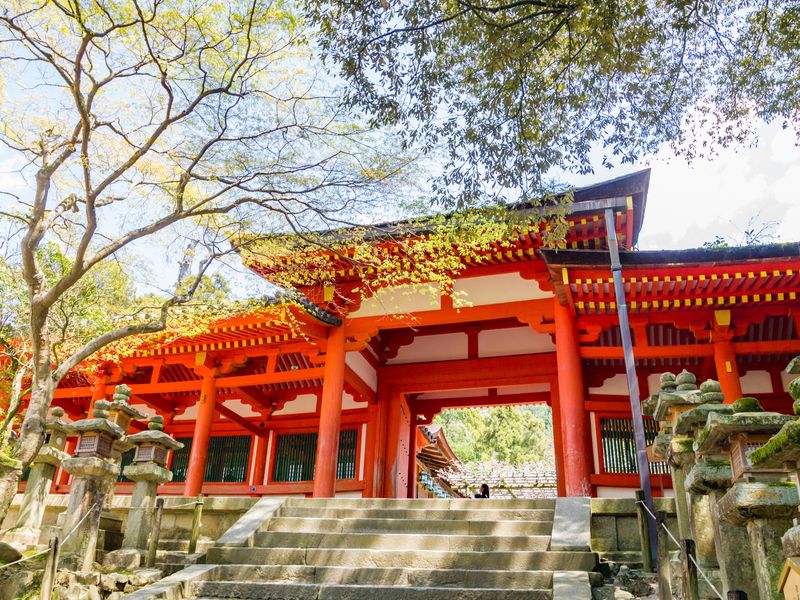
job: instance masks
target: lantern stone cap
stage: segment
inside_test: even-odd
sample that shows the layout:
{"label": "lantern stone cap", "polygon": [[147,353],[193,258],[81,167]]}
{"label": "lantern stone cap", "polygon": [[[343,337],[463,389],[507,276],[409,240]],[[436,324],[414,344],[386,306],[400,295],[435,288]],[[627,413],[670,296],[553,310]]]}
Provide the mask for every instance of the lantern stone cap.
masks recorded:
{"label": "lantern stone cap", "polygon": [[665,433],[663,429],[656,435],[652,445],[652,451],[654,455],[660,458],[666,458],[666,456],[672,436],[672,432]]}
{"label": "lantern stone cap", "polygon": [[789,374],[800,375],[800,355],[791,360],[785,368],[785,372]]}
{"label": "lantern stone cap", "polygon": [[64,409],[60,407],[53,407],[50,412],[50,418],[46,419],[45,426],[46,430],[56,432],[61,432],[65,434],[74,433],[73,424],[69,422],[61,420],[65,413]]}
{"label": "lantern stone cap", "polygon": [[718,413],[710,413],[705,426],[698,436],[695,445],[695,451],[702,454],[717,451],[727,446],[731,436],[741,433],[746,434],[773,434],[778,432],[785,423],[796,419],[796,417],[772,412],[742,412],[727,415]]}
{"label": "lantern stone cap", "polygon": [[125,433],[121,427],[105,418],[93,418],[80,420],[72,423],[72,427],[76,432],[81,433],[96,431],[106,433],[117,439],[124,437]]}
{"label": "lantern stone cap", "polygon": [[63,451],[48,445],[43,445],[32,462],[35,464],[39,463],[50,464],[58,467],[64,459],[69,458],[69,454]]}
{"label": "lantern stone cap", "polygon": [[127,478],[135,482],[142,481],[151,481],[160,484],[172,481],[172,472],[164,467],[151,463],[128,464],[123,470],[123,475]]}
{"label": "lantern stone cap", "polygon": [[730,487],[732,482],[732,470],[729,462],[725,461],[713,461],[703,460],[692,466],[687,475],[685,481],[685,486],[687,491],[692,494],[699,495],[706,495],[713,491],[718,490],[724,491]]}
{"label": "lantern stone cap", "polygon": [[682,392],[677,391],[673,392],[661,392],[655,395],[656,399],[655,409],[653,411],[653,418],[658,421],[663,421],[667,419],[671,408],[676,406],[691,405],[699,405],[703,403],[702,398],[702,394],[697,390]]}
{"label": "lantern stone cap", "polygon": [[752,453],[750,459],[753,466],[766,469],[783,467],[785,463],[797,463],[800,459],[800,420],[793,420],[783,425],[780,431],[776,434],[763,446]]}
{"label": "lantern stone cap", "polygon": [[692,435],[696,429],[702,428],[706,423],[708,419],[708,415],[712,413],[727,414],[732,414],[732,405],[728,404],[702,404],[684,412],[678,417],[674,431],[675,435]]}
{"label": "lantern stone cap", "polygon": [[126,439],[130,444],[136,445],[140,445],[148,443],[161,445],[173,450],[183,448],[184,444],[177,441],[169,435],[160,430],[145,430],[135,434],[128,435]]}

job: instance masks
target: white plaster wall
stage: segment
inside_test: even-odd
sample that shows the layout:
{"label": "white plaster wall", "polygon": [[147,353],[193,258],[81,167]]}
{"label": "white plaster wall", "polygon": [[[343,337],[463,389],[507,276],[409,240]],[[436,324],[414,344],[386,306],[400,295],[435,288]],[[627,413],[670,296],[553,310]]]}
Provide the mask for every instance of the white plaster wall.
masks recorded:
{"label": "white plaster wall", "polygon": [[758,371],[750,371],[743,376],[739,376],[743,394],[748,394],[771,393],[773,390],[770,374],[763,369]]}
{"label": "white plaster wall", "polygon": [[255,417],[261,417],[260,413],[254,411],[250,405],[244,403],[239,399],[230,399],[232,400],[227,400],[223,403],[225,407],[230,409],[239,415],[246,418]]}
{"label": "white plaster wall", "polygon": [[360,352],[348,352],[346,355],[346,363],[355,373],[361,377],[364,381],[373,391],[377,391],[377,372],[367,360]]}
{"label": "white plaster wall", "polygon": [[363,317],[410,313],[423,311],[438,310],[441,306],[440,297],[441,295],[439,285],[435,283],[429,284],[419,284],[379,289],[374,296],[364,299],[358,311],[351,313],[350,317]]}
{"label": "white plaster wall", "polygon": [[787,373],[785,371],[781,371],[781,378],[783,386],[783,391],[788,392],[789,388],[789,384],[796,378],[800,377],[800,375],[796,375]]}
{"label": "white plaster wall", "polygon": [[[141,404],[133,405],[132,403],[131,407],[146,415],[147,418],[153,417],[156,413],[155,409],[154,409],[148,405]],[[62,416],[62,421],[64,418]]]}
{"label": "white plaster wall", "polygon": [[622,395],[627,396],[629,392],[628,393],[627,379],[625,374],[616,374],[613,377],[606,379],[600,387],[589,388],[589,393],[612,395]]}
{"label": "white plaster wall", "polygon": [[174,420],[195,420],[197,415],[197,405],[193,404],[186,409],[182,414],[175,416]]}
{"label": "white plaster wall", "polygon": [[354,491],[338,492],[335,495],[336,498],[363,498],[363,492],[358,490]]}
{"label": "white plaster wall", "polygon": [[369,402],[363,401],[356,401],[354,396],[344,391],[342,399],[342,410],[355,409],[362,408],[366,408]]}
{"label": "white plaster wall", "polygon": [[314,413],[316,410],[316,406],[317,398],[316,394],[302,394],[297,396],[294,400],[287,402],[282,409],[273,413],[274,416],[288,415],[310,413]]}
{"label": "white plaster wall", "polygon": [[540,289],[537,281],[523,279],[518,273],[501,274],[461,279],[454,283],[454,306],[473,306],[547,298],[551,298],[553,295]]}
{"label": "white plaster wall", "polygon": [[418,399],[422,400],[429,399],[437,399],[459,397],[483,397],[488,394],[488,390],[484,387],[479,389],[453,390],[431,392],[427,392],[420,395]]}
{"label": "white plaster wall", "polygon": [[[589,419],[593,455],[594,473],[600,473],[600,468],[599,453],[598,449],[599,445],[597,431],[595,425],[595,412],[589,412]],[[559,427],[562,425],[554,423],[554,427]]]}
{"label": "white plaster wall", "polygon": [[521,328],[486,330],[479,332],[478,337],[479,357],[489,357],[550,352],[555,352],[555,346],[549,334],[538,333],[529,327],[519,327]]}
{"label": "white plaster wall", "polygon": [[507,395],[529,393],[535,393],[546,392],[550,390],[550,385],[547,383],[538,383],[534,384],[502,387],[497,390],[498,396]]}
{"label": "white plaster wall", "polygon": [[468,357],[468,339],[465,333],[440,334],[439,335],[421,336],[416,337],[412,343],[399,349],[397,357],[388,361],[387,364],[398,364],[422,362],[465,359]]}
{"label": "white plaster wall", "polygon": [[651,395],[658,393],[660,390],[660,374],[654,373],[649,375],[647,380],[648,386],[648,393]]}

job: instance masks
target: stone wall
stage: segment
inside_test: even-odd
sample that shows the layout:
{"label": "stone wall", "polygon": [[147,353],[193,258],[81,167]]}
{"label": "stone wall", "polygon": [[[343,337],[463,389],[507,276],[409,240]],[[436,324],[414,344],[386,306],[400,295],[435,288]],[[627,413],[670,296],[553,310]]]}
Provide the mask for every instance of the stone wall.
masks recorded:
{"label": "stone wall", "polygon": [[[210,542],[215,540],[232,525],[256,502],[257,498],[237,496],[233,497],[205,497],[200,538],[200,542]],[[168,544],[167,540],[188,540],[193,518],[193,506],[185,504],[192,502],[193,498],[178,496],[166,497],[165,507],[162,519],[160,540]],[[49,538],[51,526],[55,526],[59,515],[67,508],[68,495],[48,495],[43,524],[43,538]],[[131,496],[115,496],[112,501],[111,513],[126,521],[130,504]],[[22,496],[17,493],[1,529],[9,528],[15,524]],[[47,539],[42,539],[41,543],[46,543]]]}
{"label": "stone wall", "polygon": [[[626,498],[592,498],[591,503],[591,546],[593,551],[598,553],[601,559],[629,565],[641,565],[641,552],[638,521],[635,500]],[[677,524],[674,498],[658,498],[654,500],[656,510],[662,510],[668,513],[667,525],[672,532],[677,532]]]}

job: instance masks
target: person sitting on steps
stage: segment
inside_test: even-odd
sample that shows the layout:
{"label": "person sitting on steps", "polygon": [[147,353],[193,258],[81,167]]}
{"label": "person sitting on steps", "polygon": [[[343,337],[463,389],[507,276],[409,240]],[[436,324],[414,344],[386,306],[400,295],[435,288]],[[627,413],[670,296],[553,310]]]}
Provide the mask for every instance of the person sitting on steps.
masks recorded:
{"label": "person sitting on steps", "polygon": [[473,496],[476,498],[487,498],[487,500],[490,496],[490,492],[488,484],[484,483],[483,482],[480,489],[480,493],[477,493]]}

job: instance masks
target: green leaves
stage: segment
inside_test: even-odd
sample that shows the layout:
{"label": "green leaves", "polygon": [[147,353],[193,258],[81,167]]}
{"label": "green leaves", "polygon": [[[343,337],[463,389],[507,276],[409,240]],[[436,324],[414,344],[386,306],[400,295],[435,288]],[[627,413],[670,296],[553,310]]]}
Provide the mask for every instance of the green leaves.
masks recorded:
{"label": "green leaves", "polygon": [[535,198],[545,189],[545,176],[553,167],[580,174],[592,171],[593,152],[601,148],[606,165],[632,162],[670,143],[688,159],[710,153],[716,148],[749,140],[755,119],[781,119],[796,129],[800,105],[800,10],[794,1],[665,1],[564,2],[525,0],[518,2],[474,2],[467,0],[325,0],[305,3],[308,14],[320,26],[320,42],[326,57],[335,63],[350,84],[349,101],[374,115],[376,122],[400,127],[408,144],[417,144],[426,151],[443,150],[447,159],[433,189],[441,203],[465,206],[488,199]]}
{"label": "green leaves", "polygon": [[465,463],[498,462],[515,466],[542,461],[550,462],[554,461],[552,430],[552,415],[546,406],[530,405],[532,406],[503,406],[491,408],[474,408],[445,410],[436,417],[434,422],[442,426],[449,444],[457,456]]}

